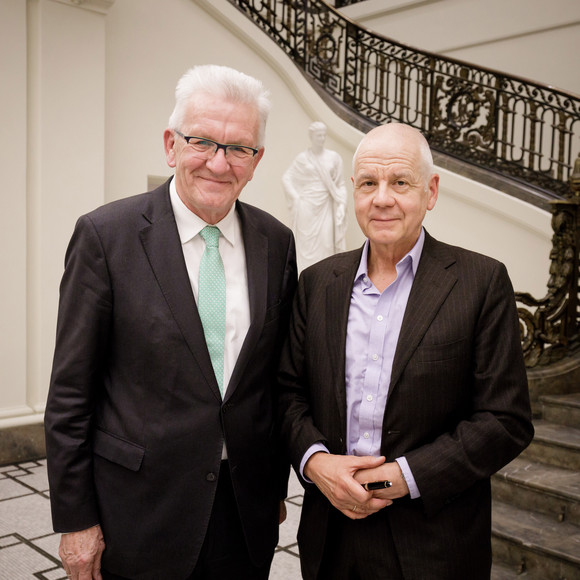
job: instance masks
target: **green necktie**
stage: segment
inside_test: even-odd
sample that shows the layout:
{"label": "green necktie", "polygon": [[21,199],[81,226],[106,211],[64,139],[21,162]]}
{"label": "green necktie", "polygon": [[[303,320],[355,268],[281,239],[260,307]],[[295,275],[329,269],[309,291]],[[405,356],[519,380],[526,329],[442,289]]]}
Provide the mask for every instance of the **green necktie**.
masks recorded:
{"label": "green necktie", "polygon": [[220,391],[223,394],[226,304],[226,292],[225,273],[219,250],[219,242],[220,230],[215,226],[206,226],[199,233],[206,243],[206,247],[201,260],[199,273],[198,290],[198,308],[204,331],[205,338]]}

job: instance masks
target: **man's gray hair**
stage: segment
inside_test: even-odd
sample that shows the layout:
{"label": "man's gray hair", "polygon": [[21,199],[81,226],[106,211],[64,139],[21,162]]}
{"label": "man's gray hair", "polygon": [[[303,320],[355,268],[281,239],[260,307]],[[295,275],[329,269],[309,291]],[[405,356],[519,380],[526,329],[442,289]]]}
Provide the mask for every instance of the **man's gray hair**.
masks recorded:
{"label": "man's gray hair", "polygon": [[188,108],[197,95],[203,94],[235,103],[241,103],[255,106],[259,114],[258,147],[264,146],[266,122],[271,108],[269,92],[260,81],[250,76],[231,68],[218,65],[199,65],[188,70],[178,81],[175,91],[175,107],[169,119],[169,128],[180,131]]}

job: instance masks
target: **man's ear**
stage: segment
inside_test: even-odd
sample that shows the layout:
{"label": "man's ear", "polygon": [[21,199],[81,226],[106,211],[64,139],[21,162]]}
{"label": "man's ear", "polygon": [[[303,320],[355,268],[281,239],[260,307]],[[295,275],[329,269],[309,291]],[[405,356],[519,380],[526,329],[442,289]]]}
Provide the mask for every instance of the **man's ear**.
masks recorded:
{"label": "man's ear", "polygon": [[176,167],[176,160],[174,148],[175,146],[175,133],[170,129],[166,129],[163,136],[164,140],[164,146],[166,157],[167,164],[171,167]]}
{"label": "man's ear", "polygon": [[434,207],[438,198],[438,194],[439,176],[438,174],[433,174],[430,178],[428,184],[428,197],[427,210],[432,210]]}

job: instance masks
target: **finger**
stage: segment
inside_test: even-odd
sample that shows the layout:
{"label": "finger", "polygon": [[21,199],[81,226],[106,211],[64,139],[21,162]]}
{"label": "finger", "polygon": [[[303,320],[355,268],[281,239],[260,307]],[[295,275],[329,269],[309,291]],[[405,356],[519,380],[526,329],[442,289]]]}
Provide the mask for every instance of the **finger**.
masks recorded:
{"label": "finger", "polygon": [[362,504],[356,503],[344,506],[341,510],[343,513],[352,519],[361,519],[378,512],[379,511],[392,504],[392,500],[384,500],[375,498],[371,498],[370,500]]}
{"label": "finger", "polygon": [[388,500],[387,499],[393,500],[391,499],[393,499],[399,495],[396,490],[390,490],[384,489],[386,490],[378,490],[371,492],[375,498]]}
{"label": "finger", "polygon": [[374,513],[391,505],[392,505],[393,501],[389,499],[373,498],[366,504],[365,510],[369,512]]}
{"label": "finger", "polygon": [[62,555],[60,553],[59,555],[64,568],[67,578],[72,578],[73,576],[71,567],[66,563]]}
{"label": "finger", "polygon": [[364,469],[372,469],[380,466],[384,464],[386,459],[384,456],[375,457],[373,456],[351,456],[355,458],[355,461],[353,461],[353,465],[357,470]]}
{"label": "finger", "polygon": [[279,524],[281,524],[286,520],[287,516],[287,509],[284,501],[282,501],[281,503],[280,501],[279,518]]}
{"label": "finger", "polygon": [[365,513],[358,509],[355,509],[356,505],[352,505],[339,510],[339,511],[349,518],[355,520],[364,519],[368,514]]}
{"label": "finger", "polygon": [[74,577],[73,576],[74,580],[93,580],[93,576],[92,567],[90,568],[85,568],[78,573],[78,576]]}
{"label": "finger", "polygon": [[96,553],[93,565],[93,577],[92,575],[93,580],[102,580],[101,565],[102,555],[105,549],[105,543],[101,534],[99,540],[99,545],[97,553]]}
{"label": "finger", "polygon": [[356,520],[360,520],[365,518],[380,510],[376,509],[369,509],[368,506],[362,505],[354,504],[342,511],[344,514],[351,519]]}
{"label": "finger", "polygon": [[91,575],[89,576],[89,580],[102,580],[101,569],[101,558],[102,552],[99,552],[94,561],[91,571]]}
{"label": "finger", "polygon": [[373,492],[366,491],[357,481],[353,479],[349,486],[348,491],[349,496],[348,501],[352,500],[353,505],[355,504],[359,505],[368,503],[373,497]]}

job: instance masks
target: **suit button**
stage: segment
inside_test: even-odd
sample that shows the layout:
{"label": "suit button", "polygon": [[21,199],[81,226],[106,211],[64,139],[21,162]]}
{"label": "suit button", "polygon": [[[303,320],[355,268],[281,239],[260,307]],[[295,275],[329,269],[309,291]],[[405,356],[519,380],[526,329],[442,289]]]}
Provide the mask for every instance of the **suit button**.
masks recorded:
{"label": "suit button", "polygon": [[213,473],[211,472],[206,475],[206,480],[210,482],[212,482],[216,480],[216,475]]}

